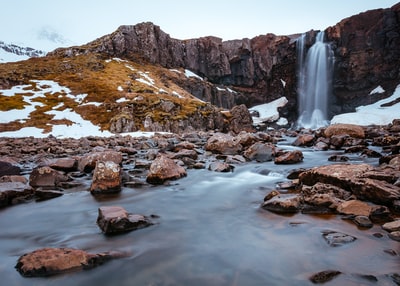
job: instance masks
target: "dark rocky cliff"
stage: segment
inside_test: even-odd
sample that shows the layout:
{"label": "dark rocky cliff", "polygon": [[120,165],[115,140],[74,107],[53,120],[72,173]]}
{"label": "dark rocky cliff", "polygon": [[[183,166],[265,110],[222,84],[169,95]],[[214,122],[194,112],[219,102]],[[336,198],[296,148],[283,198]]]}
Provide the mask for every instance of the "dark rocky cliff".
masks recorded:
{"label": "dark rocky cliff", "polygon": [[[148,22],[132,26],[121,26],[114,33],[107,35],[81,47],[56,50],[55,53],[69,55],[78,52],[98,52],[114,57],[127,58],[138,61],[144,61],[170,68],[184,67],[208,79],[202,83],[182,83],[185,89],[197,97],[208,100],[213,104],[227,108],[243,103],[250,107],[254,105],[271,101],[284,95],[290,101],[280,112],[292,122],[297,118],[296,38],[300,35],[278,36],[271,34],[261,35],[251,39],[224,41],[213,36],[184,40],[173,39],[154,24]],[[389,95],[400,81],[399,69],[400,57],[400,3],[391,8],[373,10],[345,19],[333,26],[326,29],[326,37],[332,45],[335,55],[334,81],[331,114],[351,111],[360,104],[367,104]],[[374,98],[368,95],[379,84],[387,91]],[[308,47],[312,46],[316,31],[307,31]],[[217,85],[231,87],[235,92],[221,92]]]}

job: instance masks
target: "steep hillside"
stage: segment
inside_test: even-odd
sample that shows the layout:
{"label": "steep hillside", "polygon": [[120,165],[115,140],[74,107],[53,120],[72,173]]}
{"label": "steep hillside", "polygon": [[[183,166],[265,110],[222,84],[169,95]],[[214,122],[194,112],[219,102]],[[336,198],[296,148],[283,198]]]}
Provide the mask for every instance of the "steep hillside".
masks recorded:
{"label": "steep hillside", "polygon": [[[6,112],[25,109],[29,105],[33,109],[25,116],[20,115],[10,122],[0,122],[0,131],[9,131],[27,127],[38,127],[49,133],[53,125],[62,124],[73,124],[70,119],[55,117],[54,110],[61,112],[65,110],[75,112],[85,119],[105,130],[110,130],[115,133],[135,131],[139,130],[183,132],[188,130],[229,129],[229,114],[210,104],[193,96],[180,86],[198,82],[210,89],[214,87],[186,69],[168,69],[141,61],[140,63],[116,58],[109,58],[102,54],[86,52],[68,57],[62,57],[55,55],[13,63],[0,64],[0,110],[7,121],[9,117]],[[57,86],[57,90],[46,89],[46,85]],[[18,90],[13,92],[6,91],[14,86]],[[222,89],[226,93],[234,92]],[[42,91],[38,96],[37,91]]]}

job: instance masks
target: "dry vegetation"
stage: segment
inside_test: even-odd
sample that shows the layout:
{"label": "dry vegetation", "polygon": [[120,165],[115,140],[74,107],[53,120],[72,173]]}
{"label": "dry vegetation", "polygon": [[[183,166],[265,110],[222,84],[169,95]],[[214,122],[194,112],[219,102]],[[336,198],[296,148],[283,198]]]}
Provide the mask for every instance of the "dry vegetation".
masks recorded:
{"label": "dry vegetation", "polygon": [[[63,57],[56,55],[39,58],[32,58],[28,60],[15,63],[0,64],[0,88],[5,89],[16,85],[27,84],[26,93],[9,96],[0,95],[0,111],[7,111],[13,109],[21,109],[30,104],[24,101],[24,96],[32,95],[31,90],[37,90],[35,83],[30,80],[52,80],[70,89],[74,96],[85,94],[83,102],[78,102],[62,93],[48,93],[43,97],[33,99],[32,101],[42,102],[43,106],[36,106],[36,110],[31,113],[29,119],[24,122],[14,122],[0,125],[0,130],[16,130],[23,127],[33,126],[43,128],[47,131],[51,130],[51,124],[65,124],[70,122],[61,120],[53,120],[53,115],[44,113],[53,109],[62,102],[58,110],[70,108],[80,114],[84,119],[88,120],[104,129],[108,129],[111,119],[119,114],[126,106],[134,111],[135,122],[140,125],[146,116],[150,115],[155,121],[177,119],[189,116],[205,103],[198,100],[174,83],[171,79],[176,76],[176,72],[157,66],[116,59],[108,59],[99,54],[88,53],[69,57]],[[180,107],[172,113],[160,111],[158,107],[162,101],[169,101]],[[128,100],[117,102],[121,98]],[[150,77],[152,85],[148,84]],[[185,77],[183,72],[180,76]]]}

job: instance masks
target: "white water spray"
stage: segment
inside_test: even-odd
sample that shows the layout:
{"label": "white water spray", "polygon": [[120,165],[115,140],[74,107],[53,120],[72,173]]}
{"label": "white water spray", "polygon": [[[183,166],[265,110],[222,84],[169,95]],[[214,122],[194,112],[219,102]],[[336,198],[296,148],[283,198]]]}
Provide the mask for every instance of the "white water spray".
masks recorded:
{"label": "white water spray", "polygon": [[298,74],[298,88],[299,110],[299,118],[297,124],[300,127],[315,129],[329,124],[328,118],[328,102],[331,92],[333,65],[334,58],[332,50],[329,43],[324,43],[324,32],[319,32],[314,43],[306,54],[305,41],[306,34],[304,34],[297,40]]}

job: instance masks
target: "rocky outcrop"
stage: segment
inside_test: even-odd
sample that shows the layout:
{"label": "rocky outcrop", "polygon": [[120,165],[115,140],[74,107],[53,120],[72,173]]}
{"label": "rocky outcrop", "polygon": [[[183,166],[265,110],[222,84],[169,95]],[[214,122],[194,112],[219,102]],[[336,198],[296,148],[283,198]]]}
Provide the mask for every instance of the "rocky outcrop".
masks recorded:
{"label": "rocky outcrop", "polygon": [[[335,95],[332,102],[336,113],[347,112],[352,110],[356,106],[372,103],[392,93],[392,92],[399,82],[399,74],[398,69],[400,58],[400,51],[398,48],[400,45],[400,4],[397,4],[389,9],[378,9],[369,11],[350,17],[327,29],[326,34],[328,41],[332,43],[335,55],[335,64],[333,90]],[[380,94],[376,93],[371,95],[370,92],[380,85],[386,92]]]}
{"label": "rocky outcrop", "polygon": [[[244,104],[248,107],[271,101],[284,96],[290,101],[278,112],[292,123],[297,119],[296,39],[300,35],[279,36],[272,34],[261,35],[251,39],[247,38],[227,41],[211,36],[185,40],[173,39],[158,26],[149,22],[130,26],[121,26],[113,33],[105,36],[83,46],[59,49],[49,54],[66,57],[93,52],[102,54],[108,57],[117,57],[129,59],[139,63],[144,62],[159,65],[168,68],[183,68],[188,69],[204,78],[203,81],[173,79],[179,86],[200,99],[208,101],[215,105],[229,109],[235,105]],[[335,60],[333,80],[333,95],[330,99],[330,115],[352,111],[357,106],[372,103],[391,94],[400,81],[398,67],[400,60],[400,16],[400,3],[391,8],[372,10],[348,18],[326,29],[326,38],[333,48]],[[314,43],[317,30],[306,31],[306,50]],[[124,131],[124,125],[132,127],[130,119],[122,116],[114,128]],[[378,85],[382,86],[385,92],[370,94]],[[226,86],[234,92],[227,92]],[[127,120],[126,124],[120,124]]]}

